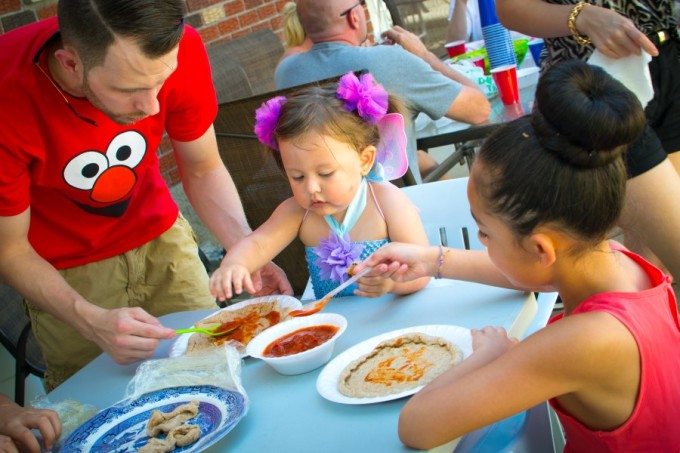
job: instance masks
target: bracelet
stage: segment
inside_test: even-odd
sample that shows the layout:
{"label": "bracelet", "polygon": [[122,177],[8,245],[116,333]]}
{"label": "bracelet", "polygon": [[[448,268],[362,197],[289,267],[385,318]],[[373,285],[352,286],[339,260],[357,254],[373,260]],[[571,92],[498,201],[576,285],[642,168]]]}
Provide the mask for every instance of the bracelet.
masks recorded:
{"label": "bracelet", "polygon": [[582,0],[574,6],[569,15],[567,21],[567,25],[571,33],[572,37],[580,46],[584,47],[591,44],[591,39],[588,37],[580,34],[577,29],[575,24],[578,16],[587,4],[589,4]]}
{"label": "bracelet", "polygon": [[439,254],[437,262],[437,271],[435,277],[435,279],[442,279],[441,270],[445,260],[445,257],[449,250],[444,248],[442,245],[439,245]]}

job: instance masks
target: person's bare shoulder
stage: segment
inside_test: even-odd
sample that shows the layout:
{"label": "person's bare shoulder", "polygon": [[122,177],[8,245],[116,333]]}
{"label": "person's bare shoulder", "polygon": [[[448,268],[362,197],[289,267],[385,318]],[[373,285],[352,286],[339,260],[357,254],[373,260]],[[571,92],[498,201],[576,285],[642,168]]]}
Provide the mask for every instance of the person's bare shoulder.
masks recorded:
{"label": "person's bare shoulder", "polygon": [[626,326],[612,315],[602,311],[595,311],[568,316],[550,325],[537,334],[544,340],[544,346],[554,351],[552,357],[553,365],[576,379],[584,381],[596,381],[611,374],[614,369],[620,371],[625,368],[639,356],[637,344],[633,336]]}

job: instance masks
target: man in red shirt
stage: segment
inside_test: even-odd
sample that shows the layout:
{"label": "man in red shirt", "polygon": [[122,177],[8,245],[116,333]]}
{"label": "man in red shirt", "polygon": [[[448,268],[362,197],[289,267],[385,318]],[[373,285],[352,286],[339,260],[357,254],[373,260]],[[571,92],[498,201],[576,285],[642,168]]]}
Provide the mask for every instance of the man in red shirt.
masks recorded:
{"label": "man in red shirt", "polygon": [[[173,311],[215,307],[190,228],[180,214],[160,174],[156,150],[165,129],[170,136],[186,193],[203,221],[227,249],[250,232],[235,187],[218,154],[212,123],[216,114],[216,100],[205,49],[197,32],[183,22],[184,2],[180,0],[141,2],[133,0],[61,0],[58,5],[58,21],[54,18],[26,26],[0,36],[0,106],[0,277],[23,294],[47,363],[46,386],[50,390],[104,350],[121,364],[150,357],[161,339],[172,338],[174,331],[161,325],[155,317]],[[280,268],[271,263],[262,270],[261,292],[293,292]]]}

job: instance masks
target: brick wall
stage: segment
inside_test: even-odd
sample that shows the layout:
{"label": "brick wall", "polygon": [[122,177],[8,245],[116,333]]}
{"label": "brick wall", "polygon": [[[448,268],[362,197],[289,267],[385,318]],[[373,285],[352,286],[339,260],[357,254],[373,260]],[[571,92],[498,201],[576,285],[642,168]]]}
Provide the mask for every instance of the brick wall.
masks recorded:
{"label": "brick wall", "polygon": [[[279,13],[287,0],[186,0],[187,10],[187,22],[199,30],[206,44],[223,39],[233,38],[258,30],[267,28],[275,31],[282,39],[282,21]],[[57,0],[0,0],[0,34],[29,23],[55,15]]]}
{"label": "brick wall", "polygon": [[[204,41],[208,45],[213,42],[234,38],[262,29],[272,29],[282,40],[282,21],[280,11],[287,0],[186,0],[187,10],[186,21],[199,31]],[[56,15],[57,0],[0,0],[0,34],[29,23]],[[168,184],[173,185],[179,181],[179,173],[172,152],[170,142],[166,136],[159,147],[158,154],[162,174]]]}

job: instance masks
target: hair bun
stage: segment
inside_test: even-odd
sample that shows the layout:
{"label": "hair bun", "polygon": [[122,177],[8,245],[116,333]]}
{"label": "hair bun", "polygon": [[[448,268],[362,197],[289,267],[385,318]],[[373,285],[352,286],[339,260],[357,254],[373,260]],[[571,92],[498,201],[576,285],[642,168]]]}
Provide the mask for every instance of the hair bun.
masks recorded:
{"label": "hair bun", "polygon": [[621,156],[627,147],[620,145],[610,149],[599,150],[593,149],[588,149],[572,141],[564,135],[559,132],[550,124],[539,110],[535,110],[531,117],[531,124],[537,139],[544,149],[554,154],[564,161],[574,166],[581,167],[591,168],[603,166],[609,164]]}
{"label": "hair bun", "polygon": [[587,167],[596,167],[606,165],[620,157],[628,145],[640,136],[646,123],[643,109],[635,95],[622,84],[600,68],[578,60],[571,60],[552,67],[540,78],[536,93],[536,108],[532,114],[532,125],[541,144],[564,160],[576,166]]}

